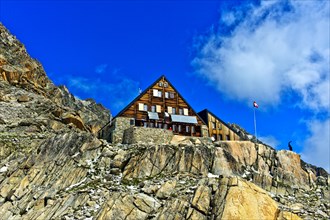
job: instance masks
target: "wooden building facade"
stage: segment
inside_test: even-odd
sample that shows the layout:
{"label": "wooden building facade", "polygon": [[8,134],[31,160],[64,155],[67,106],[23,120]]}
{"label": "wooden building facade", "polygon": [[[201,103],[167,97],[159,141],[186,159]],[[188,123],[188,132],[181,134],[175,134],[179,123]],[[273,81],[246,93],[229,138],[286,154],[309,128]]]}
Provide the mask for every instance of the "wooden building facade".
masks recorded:
{"label": "wooden building facade", "polygon": [[197,114],[207,123],[209,135],[214,141],[233,140],[242,140],[239,134],[223,121],[214,114],[207,109],[205,109]]}
{"label": "wooden building facade", "polygon": [[145,90],[121,111],[117,115],[114,119],[123,118],[130,118],[130,125],[132,126],[154,128],[172,130],[173,134],[180,135],[201,137],[203,134],[207,136],[207,127],[205,123],[201,118],[184,99],[175,88],[167,79],[165,76],[162,76]]}

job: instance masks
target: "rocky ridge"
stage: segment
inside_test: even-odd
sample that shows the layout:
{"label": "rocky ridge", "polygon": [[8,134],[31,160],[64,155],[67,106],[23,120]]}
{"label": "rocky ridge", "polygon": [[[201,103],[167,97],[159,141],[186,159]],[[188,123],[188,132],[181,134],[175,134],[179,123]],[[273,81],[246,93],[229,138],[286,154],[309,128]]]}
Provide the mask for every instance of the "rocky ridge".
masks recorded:
{"label": "rocky ridge", "polygon": [[[55,87],[47,77],[40,64],[29,57],[23,45],[0,24],[0,71],[2,78],[0,76],[0,216],[4,219],[301,219],[328,219],[330,215],[329,175],[326,171],[302,162],[299,155],[289,151],[277,151],[266,145],[249,141],[226,141],[213,143],[207,138],[198,139],[190,138],[174,140],[168,144],[157,145],[151,142],[128,145],[120,144],[114,145],[96,138],[94,134],[109,118],[108,112],[91,100],[81,101],[72,96],[65,87]],[[27,60],[33,68],[28,71],[23,68]]]}
{"label": "rocky ridge", "polygon": [[[96,104],[94,100],[79,100],[71,94],[69,92],[65,86],[56,87],[47,76],[40,62],[30,57],[27,52],[23,44],[17,40],[15,36],[11,35],[9,31],[0,23],[0,79],[4,82],[6,82],[15,87],[22,88],[26,91],[35,94],[41,95],[54,103],[52,104],[57,106],[57,113],[64,118],[64,122],[72,123],[75,124],[75,121],[82,121],[84,125],[79,125],[81,122],[77,124],[80,129],[87,130],[95,133],[110,120],[109,114],[111,113],[100,104]],[[0,100],[9,101],[9,97],[6,97],[5,91],[0,91]],[[22,94],[20,97],[20,101],[29,101],[30,97],[26,94]],[[64,116],[60,114],[65,113]],[[13,97],[18,99],[19,97]]]}

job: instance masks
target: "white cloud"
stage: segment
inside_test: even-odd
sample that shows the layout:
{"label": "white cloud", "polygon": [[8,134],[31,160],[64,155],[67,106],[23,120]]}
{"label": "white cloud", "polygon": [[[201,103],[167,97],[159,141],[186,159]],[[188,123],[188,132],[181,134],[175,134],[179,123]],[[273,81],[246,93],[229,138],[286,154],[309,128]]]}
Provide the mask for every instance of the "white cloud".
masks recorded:
{"label": "white cloud", "polygon": [[329,151],[330,145],[329,135],[330,131],[330,119],[328,118],[327,120],[323,121],[314,121],[309,123],[309,127],[311,132],[311,136],[306,140],[304,144],[304,148],[302,154],[302,159],[314,165],[319,166],[326,169],[329,173],[330,171],[330,149]]}
{"label": "white cloud", "polygon": [[[215,84],[218,90],[225,94],[230,98],[248,102],[256,100],[264,105],[278,105],[282,100],[283,92],[292,91],[299,95],[300,99],[296,105],[315,111],[329,111],[329,42],[329,1],[292,1],[288,3],[276,1],[264,1],[258,6],[244,7],[245,12],[238,10],[231,12],[223,12],[218,33],[212,32],[202,43],[198,54],[192,62],[197,72]],[[225,34],[220,31],[229,26],[233,28],[230,34]]]}
{"label": "white cloud", "polygon": [[[330,2],[326,0],[316,1],[261,1],[259,5],[244,4],[230,11],[222,11],[217,32],[212,26],[211,32],[206,36],[200,36],[196,44],[198,52],[192,63],[197,73],[206,79],[228,98],[245,102],[249,105],[255,100],[265,109],[269,106],[276,106],[289,100],[292,107],[298,107],[309,114],[313,114],[313,118],[318,118],[318,120],[308,124],[307,129],[311,134],[304,143],[303,158],[308,162],[324,167],[329,171],[329,118],[323,119],[330,116],[330,78],[329,74],[330,58],[330,32],[329,28]],[[270,145],[277,145],[276,139],[265,137],[261,140]]]}
{"label": "white cloud", "polygon": [[76,88],[77,89],[86,93],[92,93],[97,87],[97,85],[90,80],[86,78],[82,77],[75,77],[69,76],[65,79],[68,81],[64,83],[67,83],[69,88],[72,87]]}
{"label": "white cloud", "polygon": [[100,64],[102,65],[97,65],[99,66],[95,67],[95,72],[99,74],[100,74],[104,73],[108,65],[109,64]]}
{"label": "white cloud", "polygon": [[257,138],[264,143],[269,145],[270,146],[274,148],[277,148],[279,146],[280,142],[273,136],[269,135],[270,136],[262,136]]}

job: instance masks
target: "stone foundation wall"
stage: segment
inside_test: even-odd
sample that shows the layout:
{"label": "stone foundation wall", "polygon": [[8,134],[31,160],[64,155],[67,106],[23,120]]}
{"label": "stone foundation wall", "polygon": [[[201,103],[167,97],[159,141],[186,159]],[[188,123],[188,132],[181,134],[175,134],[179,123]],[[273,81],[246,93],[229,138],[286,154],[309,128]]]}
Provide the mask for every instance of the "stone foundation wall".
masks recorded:
{"label": "stone foundation wall", "polygon": [[109,123],[98,132],[98,138],[103,139],[109,141],[110,141],[111,137],[111,134],[112,124]]}
{"label": "stone foundation wall", "polygon": [[132,125],[130,125],[131,118],[120,117],[116,117],[118,118],[115,118],[111,127],[109,130],[110,138],[110,142],[115,143],[123,143],[123,141],[124,131],[129,128],[134,126],[134,124]]}
{"label": "stone foundation wall", "polygon": [[172,140],[173,136],[173,132],[169,130],[155,128],[135,127],[130,127],[124,131],[123,143],[126,144],[131,144],[141,142],[149,143],[151,142],[155,144],[169,143]]}

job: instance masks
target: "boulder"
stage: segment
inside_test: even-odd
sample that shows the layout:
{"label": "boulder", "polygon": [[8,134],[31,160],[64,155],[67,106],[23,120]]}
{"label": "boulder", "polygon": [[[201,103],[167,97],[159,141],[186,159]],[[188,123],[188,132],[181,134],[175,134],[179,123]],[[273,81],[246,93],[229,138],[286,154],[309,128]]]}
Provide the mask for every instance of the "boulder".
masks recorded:
{"label": "boulder", "polygon": [[157,192],[156,195],[157,198],[161,199],[165,199],[171,197],[174,192],[175,187],[176,185],[176,181],[168,181],[164,183]]}
{"label": "boulder", "polygon": [[30,101],[30,97],[27,95],[22,95],[18,97],[17,100],[19,102],[26,102]]}
{"label": "boulder", "polygon": [[62,122],[66,124],[73,124],[73,125],[81,130],[85,131],[87,130],[82,119],[81,119],[79,115],[75,115],[74,113],[66,112],[67,113],[63,113],[61,117],[62,118]]}
{"label": "boulder", "polygon": [[191,204],[197,210],[205,215],[207,214],[210,206],[211,198],[211,191],[209,187],[202,185],[197,188]]}
{"label": "boulder", "polygon": [[309,188],[309,175],[303,168],[302,170],[300,155],[294,152],[285,150],[279,150],[276,155],[278,160],[279,166],[278,170],[281,174],[282,177],[283,175],[282,183],[288,185],[299,187]]}
{"label": "boulder", "polygon": [[[277,219],[280,211],[276,202],[269,196],[267,192],[254,184],[243,180],[238,178],[234,178],[235,182],[232,178],[230,178],[227,185],[227,193],[224,199],[224,204],[225,203],[221,217],[221,219]],[[233,181],[235,184],[232,184]]]}

